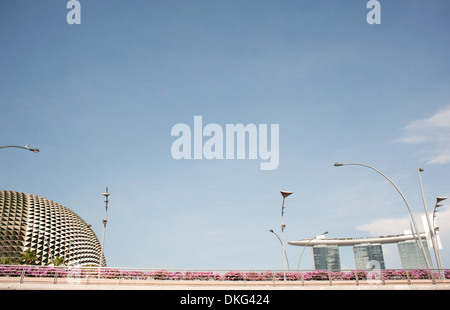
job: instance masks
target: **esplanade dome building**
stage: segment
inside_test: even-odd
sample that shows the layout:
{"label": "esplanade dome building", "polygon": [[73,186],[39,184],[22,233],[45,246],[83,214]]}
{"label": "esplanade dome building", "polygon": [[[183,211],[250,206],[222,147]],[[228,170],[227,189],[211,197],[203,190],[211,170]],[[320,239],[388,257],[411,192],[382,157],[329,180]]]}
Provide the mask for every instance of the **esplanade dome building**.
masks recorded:
{"label": "esplanade dome building", "polygon": [[[93,265],[98,266],[100,262],[101,246],[96,235],[88,224],[83,219],[70,209],[51,200],[34,195],[20,192],[0,190],[0,258],[16,259],[25,251],[29,249],[36,253],[39,265],[51,264],[53,259],[57,257],[64,257],[68,265]],[[107,262],[103,257],[102,262]]]}

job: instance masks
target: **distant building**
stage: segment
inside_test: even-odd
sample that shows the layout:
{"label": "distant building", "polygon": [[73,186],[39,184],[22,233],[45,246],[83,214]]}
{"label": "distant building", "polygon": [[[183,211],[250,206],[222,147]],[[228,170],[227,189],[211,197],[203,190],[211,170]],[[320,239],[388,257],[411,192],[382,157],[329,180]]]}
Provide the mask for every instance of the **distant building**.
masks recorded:
{"label": "distant building", "polygon": [[[426,262],[422,251],[415,240],[408,240],[406,241],[402,241],[397,244],[402,264],[404,269],[427,269]],[[425,249],[427,256],[428,261],[432,264],[432,261],[429,249],[428,248],[426,239],[421,241]]]}
{"label": "distant building", "polygon": [[[372,269],[374,265],[376,268],[385,269],[385,265],[383,253],[381,244],[357,244],[353,246],[353,251],[357,270]],[[378,263],[373,263],[374,260]]]}
{"label": "distant building", "polygon": [[12,191],[0,190],[0,259],[17,260],[21,253],[29,249],[36,253],[39,265],[46,265],[51,263],[55,257],[64,257],[68,265],[99,265],[100,261],[101,246],[96,235],[90,227],[84,220],[71,210],[51,200],[35,195]]}
{"label": "distant building", "polygon": [[[427,267],[422,251],[418,246],[412,234],[405,232],[405,234],[364,238],[333,238],[327,239],[323,236],[313,239],[304,239],[287,243],[297,246],[311,246],[313,254],[314,268],[317,270],[340,270],[339,246],[353,246],[353,252],[357,269],[363,270],[376,268],[385,269],[385,263],[382,248],[382,244],[388,244],[397,243],[402,264],[404,269],[426,269]],[[431,262],[431,258],[424,232],[420,234],[429,261]],[[374,265],[373,263],[368,265],[369,261],[377,261],[379,266]]]}
{"label": "distant building", "polygon": [[341,270],[340,264],[340,260],[339,249],[337,245],[318,245],[312,247],[314,260],[314,270]]}

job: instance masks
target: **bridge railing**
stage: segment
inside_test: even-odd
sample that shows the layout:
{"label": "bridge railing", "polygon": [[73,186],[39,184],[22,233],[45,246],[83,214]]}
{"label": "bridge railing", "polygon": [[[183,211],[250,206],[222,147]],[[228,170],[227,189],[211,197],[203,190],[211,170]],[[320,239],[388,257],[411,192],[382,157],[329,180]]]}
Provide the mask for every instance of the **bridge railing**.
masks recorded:
{"label": "bridge railing", "polygon": [[15,282],[24,283],[25,281],[80,284],[88,284],[104,280],[114,280],[110,283],[123,284],[130,282],[143,284],[153,281],[238,281],[249,283],[267,282],[304,285],[315,284],[335,285],[344,284],[356,285],[365,284],[377,284],[384,285],[388,283],[410,284],[428,282],[434,284],[440,280],[450,280],[450,270],[432,270],[433,277],[429,270],[417,269],[411,270],[397,269],[375,270],[306,270],[296,271],[264,270],[202,270],[180,269],[166,269],[107,267],[55,266],[11,265],[0,265],[0,282]]}

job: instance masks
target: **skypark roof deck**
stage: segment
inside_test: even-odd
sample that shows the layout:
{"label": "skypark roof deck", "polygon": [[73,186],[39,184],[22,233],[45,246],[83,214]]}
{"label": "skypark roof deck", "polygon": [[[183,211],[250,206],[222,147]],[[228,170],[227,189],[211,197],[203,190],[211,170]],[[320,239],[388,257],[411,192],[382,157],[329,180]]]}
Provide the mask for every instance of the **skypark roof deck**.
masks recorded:
{"label": "skypark roof deck", "polygon": [[[322,238],[300,239],[302,240],[288,242],[288,244],[296,246],[306,246],[329,245],[348,246],[352,246],[360,244],[370,244],[374,243],[381,244],[397,243],[403,241],[410,240],[414,240],[414,236],[411,234],[401,234],[399,235],[394,235],[373,237],[363,238],[333,238],[325,239],[327,238]],[[421,233],[421,238],[425,238],[425,233]]]}

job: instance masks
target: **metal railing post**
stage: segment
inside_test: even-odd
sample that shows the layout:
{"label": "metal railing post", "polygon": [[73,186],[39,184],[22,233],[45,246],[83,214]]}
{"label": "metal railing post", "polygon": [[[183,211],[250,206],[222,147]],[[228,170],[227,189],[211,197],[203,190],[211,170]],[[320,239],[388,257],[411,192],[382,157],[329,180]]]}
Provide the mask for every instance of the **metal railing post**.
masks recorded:
{"label": "metal railing post", "polygon": [[22,270],[22,271],[19,283],[22,284],[24,282],[25,270],[25,265]]}
{"label": "metal railing post", "polygon": [[411,285],[411,281],[409,273],[409,270],[405,270],[407,278],[408,285]]}
{"label": "metal railing post", "polygon": [[331,270],[328,270],[329,284],[329,286],[332,286],[332,279]]}

